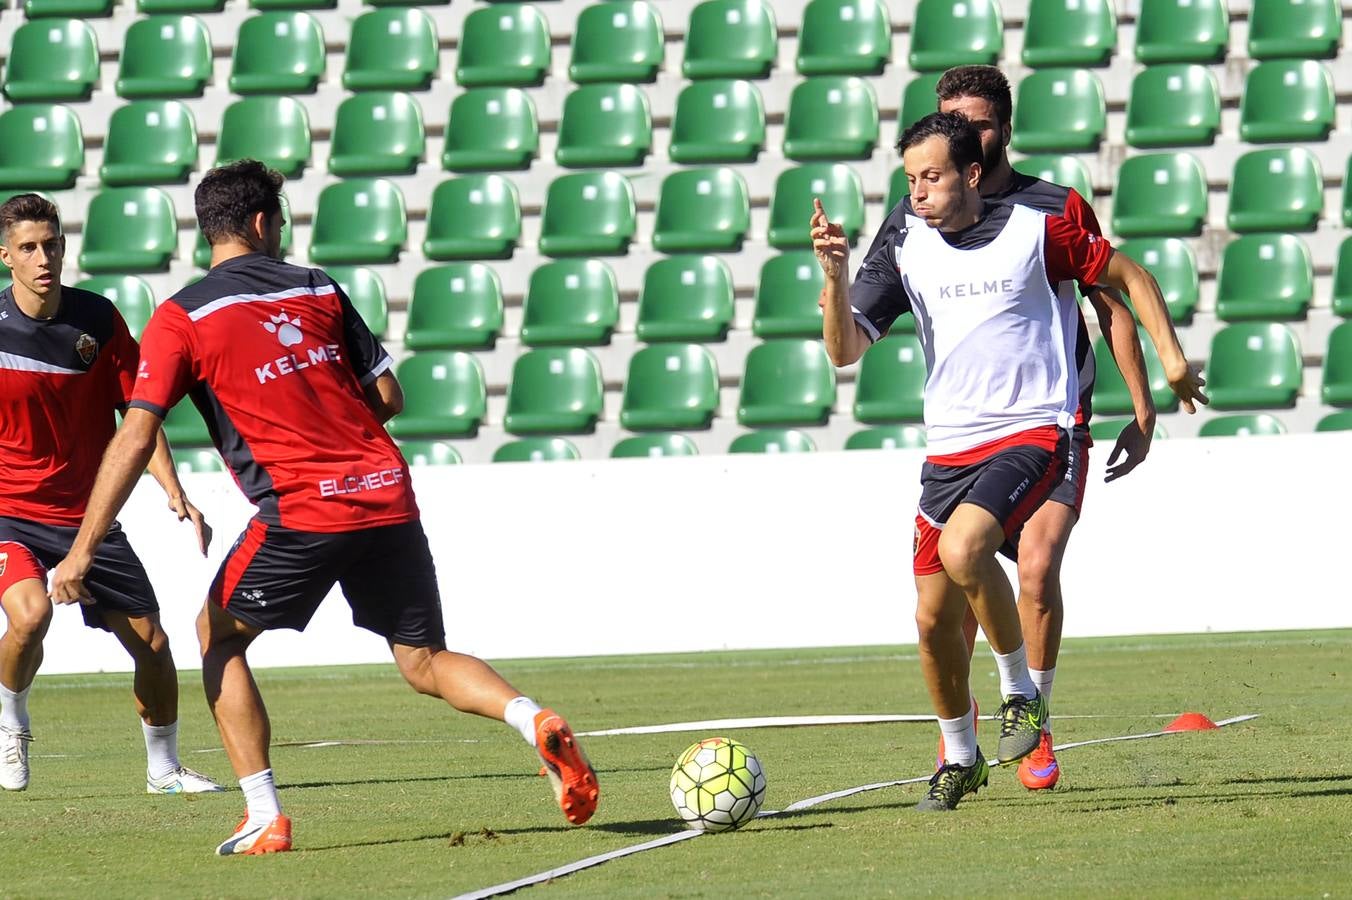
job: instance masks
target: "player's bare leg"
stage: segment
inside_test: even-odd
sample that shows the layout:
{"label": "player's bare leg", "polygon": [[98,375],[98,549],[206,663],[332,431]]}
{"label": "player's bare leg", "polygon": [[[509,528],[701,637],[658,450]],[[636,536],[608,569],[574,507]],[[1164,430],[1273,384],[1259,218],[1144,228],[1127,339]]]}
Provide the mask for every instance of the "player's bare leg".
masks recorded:
{"label": "player's bare leg", "polygon": [[7,790],[24,790],[29,782],[28,745],[32,738],[27,707],[27,695],[43,657],[42,643],[52,618],[52,606],[43,583],[35,578],[26,578],[10,586],[0,598],[0,603],[8,620],[6,631],[0,638],[0,725],[0,788]]}

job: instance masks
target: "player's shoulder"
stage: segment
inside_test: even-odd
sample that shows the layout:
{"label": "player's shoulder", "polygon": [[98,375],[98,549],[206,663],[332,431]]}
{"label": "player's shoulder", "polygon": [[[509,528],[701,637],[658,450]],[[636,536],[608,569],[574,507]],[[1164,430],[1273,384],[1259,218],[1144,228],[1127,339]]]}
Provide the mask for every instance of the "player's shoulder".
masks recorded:
{"label": "player's shoulder", "polygon": [[1071,200],[1074,189],[1014,170],[1011,185],[996,198],[1010,204],[1027,207],[1051,215],[1064,215]]}
{"label": "player's shoulder", "polygon": [[250,254],[222,262],[211,268],[205,275],[176,292],[166,301],[196,319],[203,311],[241,298],[298,293],[308,290],[331,290],[335,281],[321,269],[306,267],[258,254]]}
{"label": "player's shoulder", "polygon": [[115,319],[120,317],[115,304],[105,296],[85,289],[63,285],[61,289],[61,319],[72,326],[95,336],[101,341],[107,340],[111,335]]}

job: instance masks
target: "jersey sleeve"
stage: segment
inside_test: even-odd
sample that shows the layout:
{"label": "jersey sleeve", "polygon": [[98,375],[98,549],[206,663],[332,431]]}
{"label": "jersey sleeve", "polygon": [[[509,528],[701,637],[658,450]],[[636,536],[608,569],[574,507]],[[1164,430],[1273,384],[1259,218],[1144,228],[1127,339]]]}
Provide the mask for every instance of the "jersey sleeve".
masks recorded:
{"label": "jersey sleeve", "polygon": [[191,323],[180,307],[170,302],[160,306],[151,317],[143,335],[134,388],[129,406],[144,409],[162,418],[183,398],[196,382],[194,342]]}
{"label": "jersey sleeve", "polygon": [[114,308],[113,315],[113,326],[109,349],[112,357],[114,376],[116,381],[115,402],[117,406],[124,407],[131,401],[136,383],[140,352],[139,346],[132,336],[121,314]]}
{"label": "jersey sleeve", "polygon": [[393,361],[378,338],[373,334],[341,287],[334,283],[343,316],[344,337],[347,350],[347,357],[360,382],[364,386],[369,384],[391,367]]}
{"label": "jersey sleeve", "polygon": [[1068,280],[1075,280],[1087,285],[1096,284],[1114,250],[1107,240],[1060,216],[1046,216],[1045,227],[1044,256],[1048,279],[1053,284]]}
{"label": "jersey sleeve", "polygon": [[911,310],[910,301],[895,263],[895,253],[904,238],[904,231],[894,230],[885,240],[882,234],[875,240],[874,249],[866,258],[851,284],[849,298],[855,320],[874,342],[888,331],[897,318]]}

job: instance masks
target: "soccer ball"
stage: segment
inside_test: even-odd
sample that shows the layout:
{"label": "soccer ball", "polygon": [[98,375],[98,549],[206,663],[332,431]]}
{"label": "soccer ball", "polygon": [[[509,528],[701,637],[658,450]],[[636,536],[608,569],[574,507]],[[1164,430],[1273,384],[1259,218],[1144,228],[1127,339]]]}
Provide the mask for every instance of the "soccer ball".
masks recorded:
{"label": "soccer ball", "polygon": [[766,788],[766,780],[760,763],[746,746],[730,738],[717,737],[702,740],[692,745],[681,754],[673,769],[670,782],[670,796],[677,811],[690,829],[717,832],[737,828],[754,818],[762,806]]}

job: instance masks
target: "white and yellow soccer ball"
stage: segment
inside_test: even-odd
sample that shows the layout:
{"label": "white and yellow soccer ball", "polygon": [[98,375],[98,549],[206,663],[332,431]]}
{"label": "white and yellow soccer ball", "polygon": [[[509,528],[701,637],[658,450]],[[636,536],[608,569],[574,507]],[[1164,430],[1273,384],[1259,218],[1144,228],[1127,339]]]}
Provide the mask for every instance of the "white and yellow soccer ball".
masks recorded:
{"label": "white and yellow soccer ball", "polygon": [[760,762],[745,745],[725,737],[702,739],[681,753],[673,769],[670,782],[670,796],[677,811],[690,829],[717,832],[737,828],[756,817],[764,800],[767,783]]}

